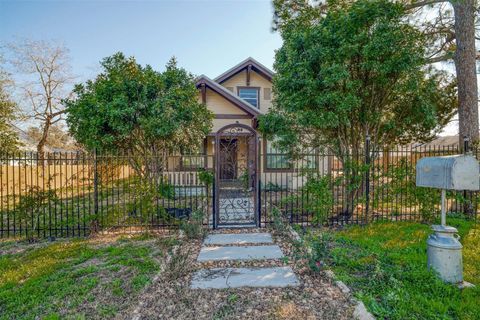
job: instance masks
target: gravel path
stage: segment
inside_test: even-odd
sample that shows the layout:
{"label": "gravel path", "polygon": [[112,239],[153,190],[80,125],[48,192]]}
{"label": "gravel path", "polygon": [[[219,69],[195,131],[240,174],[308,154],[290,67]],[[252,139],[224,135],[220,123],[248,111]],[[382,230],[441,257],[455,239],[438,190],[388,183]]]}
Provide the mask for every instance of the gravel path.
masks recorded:
{"label": "gravel path", "polygon": [[[353,307],[348,297],[325,276],[321,273],[313,273],[300,264],[293,263],[293,247],[289,239],[273,233],[274,243],[279,245],[286,257],[279,259],[268,260],[238,261],[233,260],[198,262],[197,258],[203,242],[199,240],[185,240],[179,247],[168,264],[155,282],[140,296],[137,304],[119,318],[124,319],[132,319],[134,310],[138,311],[136,319],[352,319]],[[191,289],[190,284],[193,276],[198,270],[218,268],[271,267],[288,267],[292,267],[299,280],[300,285],[295,287],[273,288],[252,288],[248,287],[220,289]],[[265,232],[265,229],[243,229],[227,230],[215,230],[213,233],[230,233]]]}

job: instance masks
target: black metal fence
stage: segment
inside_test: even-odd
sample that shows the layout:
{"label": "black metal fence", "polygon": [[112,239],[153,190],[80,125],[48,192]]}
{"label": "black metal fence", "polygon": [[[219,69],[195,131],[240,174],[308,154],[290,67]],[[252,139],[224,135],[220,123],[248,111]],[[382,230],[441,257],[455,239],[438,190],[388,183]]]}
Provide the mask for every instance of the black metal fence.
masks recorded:
{"label": "black metal fence", "polygon": [[[15,237],[65,237],[84,236],[93,232],[130,231],[149,229],[176,228],[183,219],[196,211],[211,212],[212,194],[210,176],[207,171],[202,175],[196,169],[201,161],[212,161],[210,156],[170,156],[168,162],[162,170],[149,170],[144,166],[135,166],[131,155],[119,153],[106,155],[93,153],[69,152],[63,153],[45,153],[42,158],[36,153],[9,154],[0,156],[0,179],[1,183],[0,196],[0,238]],[[164,157],[156,155],[144,160],[148,163],[159,164]]]}
{"label": "black metal fence", "polygon": [[[42,158],[36,153],[9,154],[0,156],[0,238],[70,237],[87,235],[93,232],[128,231],[177,228],[185,218],[195,214],[203,215],[205,225],[212,226],[215,198],[214,155],[165,156],[155,155],[143,160],[148,166],[136,166],[130,154],[93,154],[77,152],[45,153]],[[429,221],[440,212],[440,191],[415,187],[415,164],[421,157],[459,154],[458,146],[412,146],[378,150],[372,150],[367,140],[364,151],[342,160],[330,152],[317,150],[299,154],[292,158],[282,153],[273,153],[266,149],[258,158],[258,182],[256,207],[259,212],[261,227],[274,222],[276,217],[298,224],[364,224],[378,220],[402,220]],[[479,192],[447,192],[447,207],[449,214],[462,215],[475,219],[478,215]],[[478,157],[478,149],[470,151]]]}
{"label": "black metal fence", "polygon": [[[415,187],[416,163],[420,158],[427,157],[454,155],[463,152],[458,146],[420,145],[401,146],[387,149],[373,149],[368,138],[363,149],[358,153],[341,159],[328,151],[318,151],[298,154],[294,160],[288,161],[282,153],[261,154],[264,169],[260,176],[261,188],[259,194],[262,224],[266,225],[274,222],[276,216],[296,224],[307,225],[325,225],[366,224],[373,221],[385,220],[392,221],[414,221],[431,222],[440,215],[441,191],[435,189]],[[463,191],[447,191],[447,213],[476,220],[479,213],[479,192]],[[466,143],[463,150],[479,158],[478,148],[469,148]]]}

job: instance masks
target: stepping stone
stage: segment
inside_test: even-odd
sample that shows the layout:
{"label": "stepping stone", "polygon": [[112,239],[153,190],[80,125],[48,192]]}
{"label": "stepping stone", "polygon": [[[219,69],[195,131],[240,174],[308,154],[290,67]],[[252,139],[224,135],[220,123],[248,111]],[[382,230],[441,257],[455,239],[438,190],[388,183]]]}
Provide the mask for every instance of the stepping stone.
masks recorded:
{"label": "stepping stone", "polygon": [[266,246],[228,246],[202,247],[199,255],[197,261],[207,261],[230,260],[245,260],[268,259],[275,259],[282,258],[283,254],[280,248],[276,245],[270,245]]}
{"label": "stepping stone", "polygon": [[191,288],[198,289],[208,289],[213,288],[217,289],[243,287],[277,287],[298,286],[299,282],[291,267],[274,267],[270,268],[223,268],[205,269],[197,271],[193,276],[191,284]]}
{"label": "stepping stone", "polygon": [[235,245],[250,244],[269,243],[273,243],[272,236],[268,233],[241,233],[239,234],[212,234],[207,236],[204,242],[205,245]]}

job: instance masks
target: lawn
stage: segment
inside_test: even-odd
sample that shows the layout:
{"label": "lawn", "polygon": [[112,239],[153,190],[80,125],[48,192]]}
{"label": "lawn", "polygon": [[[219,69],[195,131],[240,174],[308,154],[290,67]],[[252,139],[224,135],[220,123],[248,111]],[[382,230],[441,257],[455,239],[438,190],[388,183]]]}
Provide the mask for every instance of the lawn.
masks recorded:
{"label": "lawn", "polygon": [[[442,283],[434,274],[426,269],[426,238],[431,233],[429,225],[409,222],[393,222],[373,223],[366,227],[354,226],[335,232],[330,232],[325,236],[329,241],[326,260],[329,267],[333,269],[338,279],[342,280],[353,289],[355,296],[363,301],[370,312],[379,319],[480,319],[480,225],[470,221],[450,218],[447,223],[458,228],[462,238],[464,263],[464,279],[477,285],[477,287],[460,290],[454,286]],[[321,237],[314,237],[315,241],[320,241]],[[325,247],[317,244],[317,248]]]}
{"label": "lawn", "polygon": [[0,242],[0,319],[85,319],[98,319],[111,318],[129,307],[144,287],[148,285],[159,269],[162,260],[171,246],[176,242],[174,238],[162,238],[144,235],[126,237],[109,237],[90,239],[64,240],[31,244],[12,242]]}

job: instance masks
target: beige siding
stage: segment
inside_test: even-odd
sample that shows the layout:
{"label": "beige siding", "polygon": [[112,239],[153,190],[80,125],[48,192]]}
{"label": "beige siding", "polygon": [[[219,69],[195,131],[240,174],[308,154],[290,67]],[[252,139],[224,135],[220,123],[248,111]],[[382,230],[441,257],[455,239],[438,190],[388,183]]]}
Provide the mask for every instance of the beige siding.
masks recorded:
{"label": "beige siding", "polygon": [[[243,110],[227,100],[223,97],[210,89],[207,89],[206,96],[206,100],[207,108],[211,111],[216,115],[237,115],[244,116],[248,114]],[[220,129],[225,126],[230,124],[237,123],[245,124],[251,127],[252,120],[239,117],[241,118],[234,119],[214,119],[213,122],[212,133],[216,133]],[[199,98],[201,101],[201,93],[199,93]]]}
{"label": "beige siding", "polygon": [[[272,83],[254,71],[252,71],[250,75],[250,87],[260,87],[260,111],[263,113],[267,113],[271,105],[272,99],[268,100],[264,100],[264,88],[272,89]],[[221,84],[222,86],[232,88],[234,93],[237,94],[238,87],[242,87],[246,86],[246,71],[242,71],[226,81]]]}
{"label": "beige siding", "polygon": [[[247,113],[236,106],[217,93],[207,88],[206,95],[206,102],[208,109],[212,111],[215,114],[239,114],[244,115]],[[201,100],[201,93],[200,98]]]}

